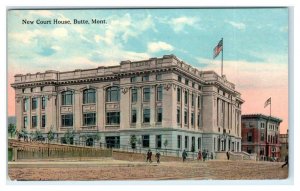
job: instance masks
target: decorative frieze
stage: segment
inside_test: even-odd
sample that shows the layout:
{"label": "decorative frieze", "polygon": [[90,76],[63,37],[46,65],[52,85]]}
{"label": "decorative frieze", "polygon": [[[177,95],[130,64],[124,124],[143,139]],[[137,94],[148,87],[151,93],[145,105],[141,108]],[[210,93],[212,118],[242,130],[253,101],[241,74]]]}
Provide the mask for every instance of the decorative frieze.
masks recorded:
{"label": "decorative frieze", "polygon": [[86,112],[95,112],[96,110],[96,105],[83,105],[83,110],[84,114]]}
{"label": "decorative frieze", "polygon": [[73,110],[72,106],[62,106],[61,109],[61,113],[72,113],[73,111]]}
{"label": "decorative frieze", "polygon": [[120,108],[119,107],[119,103],[106,103],[106,110],[119,110]]}

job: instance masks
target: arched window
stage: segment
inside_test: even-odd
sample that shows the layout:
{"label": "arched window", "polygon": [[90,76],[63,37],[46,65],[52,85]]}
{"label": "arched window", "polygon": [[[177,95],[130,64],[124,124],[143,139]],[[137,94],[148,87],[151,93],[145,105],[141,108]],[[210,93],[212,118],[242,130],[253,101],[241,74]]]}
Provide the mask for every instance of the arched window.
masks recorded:
{"label": "arched window", "polygon": [[119,87],[109,87],[108,89],[107,87],[106,94],[106,101],[109,102],[115,102],[119,101],[120,98],[120,94]]}
{"label": "arched window", "polygon": [[73,93],[70,91],[65,91],[63,92],[62,93],[62,105],[72,105],[72,101]]}
{"label": "arched window", "polygon": [[93,89],[87,89],[83,91],[83,104],[96,103],[96,91]]}

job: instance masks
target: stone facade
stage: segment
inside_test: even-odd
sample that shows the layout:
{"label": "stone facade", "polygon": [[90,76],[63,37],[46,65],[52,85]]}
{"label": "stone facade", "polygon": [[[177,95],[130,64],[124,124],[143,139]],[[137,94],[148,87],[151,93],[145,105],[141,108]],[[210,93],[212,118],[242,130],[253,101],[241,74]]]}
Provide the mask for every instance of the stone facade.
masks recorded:
{"label": "stone facade", "polygon": [[277,161],[280,157],[280,149],[281,145],[279,140],[280,124],[282,120],[278,118],[261,114],[252,114],[248,115],[242,115],[242,150],[249,153],[257,153],[258,159],[263,160],[272,160],[276,159]]}
{"label": "stone facade", "polygon": [[83,70],[77,69],[73,71],[61,72],[50,70],[43,73],[15,75],[15,81],[12,85],[15,90],[17,127],[18,131],[24,128],[28,131],[40,131],[45,134],[51,130],[55,132],[60,140],[68,130],[73,130],[75,134],[74,140],[86,141],[90,139],[88,144],[94,144],[95,140],[91,139],[92,135],[98,132],[101,137],[100,142],[116,147],[130,144],[131,136],[136,135],[137,143],[146,148],[163,148],[177,150],[200,150],[205,149],[211,152],[218,151],[241,151],[241,105],[243,101],[239,92],[235,91],[235,85],[227,80],[225,76],[221,77],[213,71],[200,71],[180,60],[175,55],[166,55],[161,58],[153,58],[141,61],[122,61],[120,65]]}

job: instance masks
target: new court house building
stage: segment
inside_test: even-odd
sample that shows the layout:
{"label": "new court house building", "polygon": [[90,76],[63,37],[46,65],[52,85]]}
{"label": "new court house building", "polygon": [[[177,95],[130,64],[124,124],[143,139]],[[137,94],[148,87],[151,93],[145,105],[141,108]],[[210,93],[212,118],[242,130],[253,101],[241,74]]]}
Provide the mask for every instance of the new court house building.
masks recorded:
{"label": "new court house building", "polygon": [[[185,63],[173,55],[165,55],[160,58],[152,58],[148,60],[134,61],[121,61],[120,65],[87,69],[78,69],[70,71],[59,71],[49,70],[42,73],[28,74],[16,74],[14,83],[10,85],[15,89],[15,106],[17,125],[19,131],[25,128],[29,132],[39,131],[46,136],[50,129],[55,132],[58,140],[62,140],[66,132],[70,130],[75,132],[74,140],[78,140],[92,145],[99,141],[116,148],[130,144],[131,137],[135,135],[142,148],[164,148],[178,150],[196,151],[205,149],[210,152],[223,151],[241,151],[241,104],[245,101],[241,100],[241,94],[235,89],[235,85],[227,80],[225,76],[221,77],[215,71],[201,71]],[[94,141],[92,135],[98,132],[102,138]]]}

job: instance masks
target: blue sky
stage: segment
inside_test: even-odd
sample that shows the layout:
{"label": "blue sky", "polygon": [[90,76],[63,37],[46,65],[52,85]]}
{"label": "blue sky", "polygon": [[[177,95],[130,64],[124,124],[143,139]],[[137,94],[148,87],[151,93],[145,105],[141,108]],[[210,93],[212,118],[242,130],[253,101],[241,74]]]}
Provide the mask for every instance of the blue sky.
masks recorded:
{"label": "blue sky", "polygon": [[[13,75],[17,73],[30,73],[41,72],[51,69],[62,71],[97,67],[101,65],[117,65],[123,60],[139,60],[154,57],[160,57],[165,54],[174,54],[179,58],[201,70],[214,70],[220,74],[220,56],[213,60],[213,49],[221,38],[224,37],[224,72],[229,80],[236,84],[237,90],[244,94],[243,99],[247,99],[244,105],[246,112],[258,112],[249,108],[258,100],[261,105],[269,95],[280,100],[285,99],[287,104],[278,106],[278,110],[283,110],[287,112],[288,60],[288,8],[250,8],[246,9],[143,9],[57,10],[19,10],[8,11],[8,56],[9,84],[13,79]],[[35,24],[29,25],[22,24],[22,19],[35,20],[49,20],[58,19],[62,20],[85,19],[105,19],[108,23],[104,25],[39,25]],[[267,92],[265,97],[253,97],[251,91],[262,91]],[[278,98],[277,91],[282,92]],[[263,113],[268,111],[262,110],[257,111]],[[283,117],[287,120],[287,114]]]}

